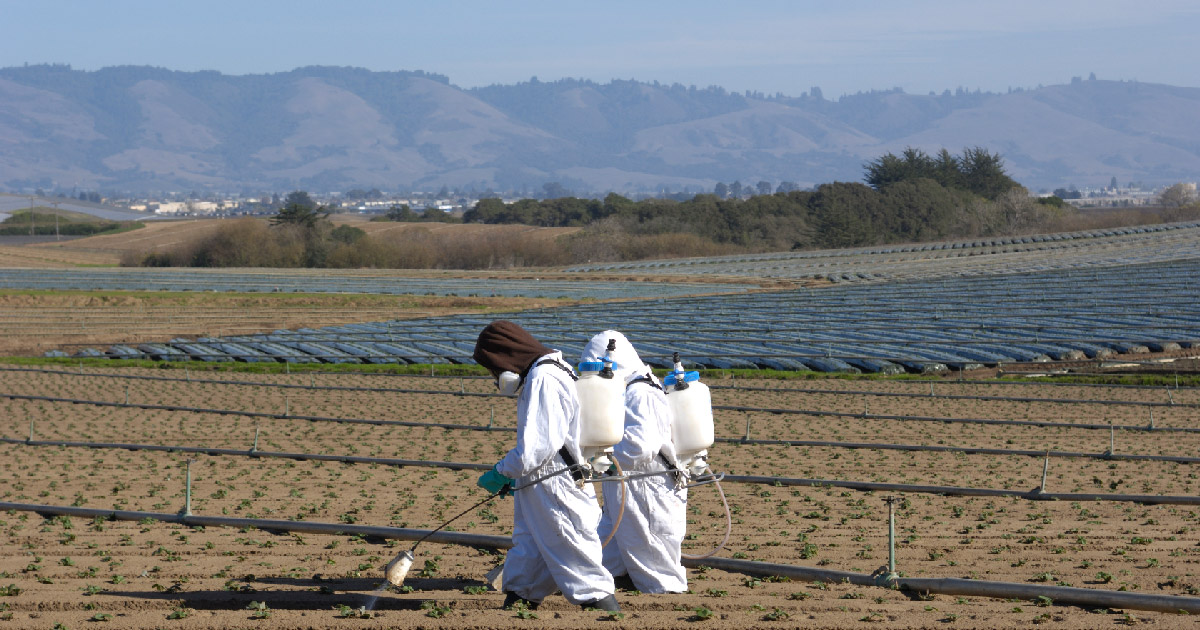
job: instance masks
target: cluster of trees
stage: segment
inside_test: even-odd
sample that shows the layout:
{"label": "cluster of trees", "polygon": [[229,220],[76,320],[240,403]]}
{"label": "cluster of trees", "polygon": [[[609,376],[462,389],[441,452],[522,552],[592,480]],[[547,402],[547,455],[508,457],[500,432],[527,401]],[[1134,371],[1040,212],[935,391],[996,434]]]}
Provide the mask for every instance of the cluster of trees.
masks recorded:
{"label": "cluster of trees", "polygon": [[954,156],[944,148],[934,157],[919,149],[908,147],[899,156],[889,153],[864,165],[865,180],[871,187],[881,191],[895,183],[925,179],[933,180],[946,189],[964,190],[989,200],[994,200],[1020,185],[1006,174],[1001,156],[979,147],[965,149],[960,156]]}
{"label": "cluster of trees", "polygon": [[75,215],[65,216],[57,210],[42,207],[31,210],[14,211],[10,216],[0,223],[0,236],[39,235],[58,235],[87,236],[142,227],[140,223],[125,221],[121,222],[104,220],[78,220]]}
{"label": "cluster of trees", "polygon": [[1180,208],[1195,203],[1197,199],[1195,186],[1191,186],[1181,183],[1177,183],[1165,189],[1159,196],[1159,203],[1168,208]]}
{"label": "cluster of trees", "polygon": [[1068,211],[1060,205],[1039,204],[1028,197],[1026,190],[1006,174],[1000,156],[975,147],[955,156],[944,150],[934,158],[917,149],[907,149],[899,156],[888,154],[865,165],[867,184],[840,182],[824,184],[810,191],[789,190],[772,193],[763,185],[763,193],[744,199],[737,195],[699,195],[684,202],[656,199],[635,202],[612,193],[602,200],[567,198],[539,200],[525,199],[508,206],[497,199],[483,199],[462,218],[467,223],[516,223],[541,226],[586,226],[582,237],[618,234],[621,238],[674,233],[690,234],[713,243],[755,251],[854,246],[1000,234],[1027,230],[1052,217]]}
{"label": "cluster of trees", "polygon": [[402,204],[398,206],[393,206],[382,216],[374,218],[371,221],[418,222],[460,223],[461,219],[456,215],[434,208],[429,208],[419,212],[413,211],[408,204]]}

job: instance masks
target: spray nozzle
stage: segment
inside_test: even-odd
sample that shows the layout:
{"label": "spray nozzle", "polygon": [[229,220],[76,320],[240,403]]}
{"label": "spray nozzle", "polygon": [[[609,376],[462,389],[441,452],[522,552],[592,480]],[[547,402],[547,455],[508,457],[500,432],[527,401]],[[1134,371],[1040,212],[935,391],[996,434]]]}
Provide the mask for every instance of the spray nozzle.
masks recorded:
{"label": "spray nozzle", "polygon": [[674,365],[673,369],[674,383],[674,387],[677,391],[687,389],[689,386],[685,377],[685,372],[683,368],[680,356],[678,352],[673,352],[672,361]]}
{"label": "spray nozzle", "polygon": [[605,474],[614,465],[613,460],[613,448],[609,447],[599,452],[588,460],[589,465],[596,474]]}
{"label": "spray nozzle", "polygon": [[614,378],[613,366],[615,365],[612,355],[616,348],[616,343],[615,339],[609,339],[607,344],[606,353],[603,359],[604,367],[600,370],[599,375],[601,378],[610,379]]}
{"label": "spray nozzle", "polygon": [[688,463],[688,471],[693,477],[697,477],[703,474],[708,467],[707,456],[707,450],[703,450],[693,456]]}
{"label": "spray nozzle", "polygon": [[393,586],[400,587],[414,561],[414,555],[412,550],[406,550],[397,555],[385,568],[385,574],[387,579]]}

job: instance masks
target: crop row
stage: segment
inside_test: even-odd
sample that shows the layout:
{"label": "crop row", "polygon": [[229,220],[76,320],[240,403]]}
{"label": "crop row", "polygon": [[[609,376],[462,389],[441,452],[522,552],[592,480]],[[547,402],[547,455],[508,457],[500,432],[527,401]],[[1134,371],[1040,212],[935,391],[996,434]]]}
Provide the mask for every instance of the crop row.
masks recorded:
{"label": "crop row", "polygon": [[516,320],[540,339],[574,358],[594,331],[617,327],[632,340],[647,363],[668,368],[676,351],[691,365],[719,368],[763,368],[841,372],[935,372],[1020,362],[1051,363],[1190,349],[1200,343],[1200,311],[1191,299],[1200,289],[1200,260],[1157,265],[1108,267],[1067,274],[1047,273],[808,290],[579,305],[487,316],[459,316],[354,324],[317,329],[279,330],[272,333],[219,338],[179,339],[166,343],[84,350],[82,355],[171,360],[361,363],[469,363],[477,332],[495,317]]}
{"label": "crop row", "polygon": [[810,278],[839,283],[874,283],[899,280],[919,280],[1013,273],[1079,269],[1098,265],[1137,264],[1193,258],[1200,241],[1200,223],[1183,223],[1066,233],[830,250],[708,257],[575,266],[573,271],[636,271],[696,275],[740,275],[799,279]]}

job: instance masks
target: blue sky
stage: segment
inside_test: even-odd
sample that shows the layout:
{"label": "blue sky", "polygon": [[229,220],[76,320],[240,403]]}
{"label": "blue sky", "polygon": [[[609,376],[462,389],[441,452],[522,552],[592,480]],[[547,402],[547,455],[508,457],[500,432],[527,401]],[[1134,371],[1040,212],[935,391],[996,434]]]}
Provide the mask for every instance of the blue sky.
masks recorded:
{"label": "blue sky", "polygon": [[30,63],[66,63],[85,71],[122,64],[158,66],[176,70],[216,70],[229,74],[272,73],[309,65],[359,66],[373,70],[421,70],[442,74],[461,87],[572,77],[596,80],[632,79],[797,95],[817,85],[828,99],[862,90],[899,88],[917,94],[960,87],[993,91],[1069,82],[1075,75],[1200,87],[1200,3],[1193,0],[1013,0],[985,3],[950,0],[879,1],[843,0],[660,1],[482,0],[370,1],[263,0],[180,2],[169,0],[0,0],[0,67]]}

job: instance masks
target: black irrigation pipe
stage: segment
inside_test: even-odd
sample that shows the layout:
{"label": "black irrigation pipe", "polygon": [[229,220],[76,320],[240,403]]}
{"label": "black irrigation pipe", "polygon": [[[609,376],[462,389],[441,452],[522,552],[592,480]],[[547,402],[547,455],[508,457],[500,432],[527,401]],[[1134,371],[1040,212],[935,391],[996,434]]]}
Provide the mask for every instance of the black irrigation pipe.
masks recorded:
{"label": "black irrigation pipe", "polygon": [[1047,398],[947,394],[930,394],[910,392],[888,392],[860,390],[805,389],[795,388],[745,387],[714,385],[709,385],[709,389],[764,392],[851,395],[883,397],[961,400],[1045,403],[1060,404],[1087,404],[1111,406],[1170,407],[1182,407],[1189,408],[1200,407],[1200,403],[1176,403],[1172,401],[1159,402],[1088,399]]}
{"label": "black irrigation pipe", "polygon": [[288,459],[298,461],[331,461],[343,463],[378,464],[400,467],[446,468],[452,470],[490,470],[493,465],[426,460],[415,460],[358,456],[265,451],[255,448],[247,449],[237,449],[206,447],[194,447],[129,443],[114,443],[46,440],[31,440],[11,438],[0,438],[0,443],[35,446],[165,452],[170,453],[188,453],[215,456],[227,456]]}
{"label": "black irrigation pipe", "polygon": [[1128,502],[1144,504],[1191,505],[1200,506],[1200,496],[1186,495],[1157,495],[1058,493],[1046,492],[1040,487],[1025,491],[998,489],[910,484],[776,477],[726,474],[722,481],[778,486],[835,487],[870,492],[891,492],[944,495],[949,496],[1009,497],[1037,501],[1057,501]]}
{"label": "black irrigation pipe", "polygon": [[[1146,504],[1200,505],[1200,497],[1185,495],[1138,495],[1070,493],[1050,493],[1039,487],[1028,491],[952,486],[889,483],[846,480],[818,479],[726,474],[721,480],[737,483],[777,486],[837,487],[868,492],[894,492],[956,496],[1013,497],[1034,501],[1055,501],[1059,500],[1132,502]],[[484,470],[492,468],[485,464],[394,459],[354,456],[326,455],[196,447],[178,447],[155,445],[20,440],[0,437],[0,442],[34,446],[50,446],[194,453],[217,456],[224,455],[243,457],[279,458],[295,460],[339,461],[346,463],[373,463],[389,465],[434,468],[447,468],[453,470]]]}
{"label": "black irrigation pipe", "polygon": [[[960,376],[956,379],[881,379],[901,383],[967,386],[980,385],[1061,387],[1149,390],[1198,390],[1200,386],[1117,384],[1091,383],[1077,383],[1056,381],[1044,382],[1028,380],[982,379],[964,379]],[[121,379],[195,382],[199,383],[289,387],[304,388],[297,385],[264,383],[255,381],[235,381],[215,379],[183,378],[162,376],[128,375],[109,372],[99,373],[82,372],[82,365],[79,371],[53,370],[44,368],[27,368],[7,366],[0,366],[0,371],[30,372],[69,376],[88,376]],[[435,366],[431,366],[431,374],[374,372],[305,370],[294,373],[327,376],[389,377],[476,380],[491,380],[491,376],[464,374],[433,374]],[[1087,362],[1110,362],[1137,363],[1136,360],[1108,359],[1088,359]],[[744,388],[734,385],[725,386],[709,384],[712,389],[739,389],[754,390],[753,386]],[[1040,362],[1039,367],[1053,367],[1056,363],[1075,364],[1080,361]],[[164,362],[184,367],[186,372],[188,362]],[[361,388],[365,391],[390,391],[384,388]],[[724,368],[713,368],[702,371],[725,372]],[[806,391],[779,387],[778,391]],[[751,375],[740,379],[760,380]],[[104,359],[119,364],[120,359]],[[201,363],[200,366],[208,366],[212,363]],[[916,362],[930,362],[923,358]],[[730,375],[730,380],[736,380],[735,375]],[[263,375],[276,375],[273,371]],[[1101,376],[1115,376],[1112,374],[1101,374]],[[314,389],[321,389],[328,386],[319,386]],[[1024,376],[1023,372],[1012,375]],[[1163,365],[1158,363],[1147,363],[1153,365]],[[207,370],[200,369],[199,374]],[[1062,374],[1069,377],[1074,374]]]}
{"label": "black irrigation pipe", "polygon": [[[288,419],[337,423],[438,428],[453,430],[486,431],[515,431],[514,427],[498,427],[491,425],[462,424],[357,418],[343,418],[234,410],[137,403],[128,403],[0,393],[0,398],[112,407],[242,416],[254,418]],[[1092,430],[1107,429],[1111,431],[1170,432],[1200,433],[1200,428],[1184,427],[1165,427],[1152,425],[1126,425],[970,418],[946,418],[926,416],[908,416],[851,412],[840,412],[713,405],[713,410],[722,410],[822,417],[855,418],[867,420],[886,420],[932,422],[951,424],[973,424],[1011,426],[1030,426],[1046,428],[1074,428]],[[744,438],[717,438],[719,442],[743,443],[749,441],[749,420]],[[467,393],[455,395],[476,396],[497,396],[497,394],[477,394]]]}
{"label": "black irrigation pipe", "polygon": [[1188,427],[1168,427],[1149,425],[1124,425],[1089,423],[1072,423],[1026,420],[1007,420],[980,418],[945,418],[929,416],[914,416],[883,414],[872,414],[864,412],[842,412],[780,408],[768,408],[720,405],[712,405],[713,410],[767,413],[781,415],[802,415],[818,417],[829,417],[903,421],[936,422],[951,424],[973,424],[1015,426],[1028,426],[1050,428],[1065,428],[1095,430],[1120,430],[1127,431],[1200,433],[1200,428]]}
{"label": "black irrigation pipe", "polygon": [[[429,530],[301,521],[256,519],[177,514],[106,509],[0,502],[0,511],[12,510],[34,512],[40,515],[58,515],[115,520],[140,521],[146,519],[189,526],[251,528],[267,531],[284,531],[336,535],[355,535],[388,539],[417,540],[430,533]],[[486,548],[511,548],[511,539],[506,537],[446,531],[442,530],[427,538],[431,542]]]}
{"label": "black irrigation pipe", "polygon": [[[709,389],[718,390],[789,393],[800,393],[908,398],[935,398],[959,400],[999,401],[1062,404],[1090,404],[1108,406],[1170,407],[1191,408],[1200,408],[1200,403],[1175,403],[1168,392],[1168,402],[1106,400],[1102,399],[1081,399],[987,396],[948,394],[929,394],[909,392],[883,392],[864,390],[837,390],[725,385],[712,384]],[[69,376],[84,376],[120,379],[211,384],[322,391],[348,391],[489,397],[504,398],[501,394],[490,392],[472,392],[448,390],[436,390],[348,386],[310,385],[217,379],[165,377],[158,376],[80,373],[54,370],[0,367],[0,371],[20,371]],[[446,375],[432,378],[453,379],[492,380],[485,376],[464,376]],[[896,381],[907,383],[950,384],[964,384],[960,381],[926,381]],[[1148,386],[1130,386],[1143,387],[1152,391],[1173,391],[1179,388]],[[967,381],[966,383],[1010,383],[1005,381]],[[393,375],[388,376],[431,378],[427,375]]]}
{"label": "black irrigation pipe", "polygon": [[255,418],[287,419],[355,424],[439,428],[457,430],[488,431],[516,431],[511,427],[497,427],[482,425],[443,423],[432,423],[413,421],[354,418],[343,418],[276,413],[163,405],[85,400],[64,398],[0,393],[0,397],[15,400],[29,400],[109,407],[120,407],[150,410],[179,411],[193,413],[241,416]]}
{"label": "black irrigation pipe", "polygon": [[[1013,386],[1067,387],[1088,388],[1123,389],[1162,391],[1166,390],[1181,391],[1199,390],[1200,386],[1115,384],[1095,383],[1080,383],[1056,381],[989,379],[964,379],[956,377],[943,379],[879,379],[885,382],[891,382],[909,384],[932,384],[940,386],[978,386],[982,385]],[[779,391],[806,391],[801,389],[789,388],[779,388]],[[1054,376],[1076,376],[1075,372],[1065,374],[1057,374]],[[1128,376],[1123,374],[1103,374],[1099,376]],[[740,389],[737,385],[727,386],[731,389]],[[714,387],[710,381],[710,388],[725,387],[721,386]],[[1013,376],[1024,376],[1024,373],[1020,373]],[[752,377],[740,377],[744,380]],[[1165,376],[1169,373],[1161,373]],[[1044,372],[1033,372],[1039,374]],[[1035,401],[1041,399],[1030,399]],[[1039,365],[1048,365],[1044,363]]]}
{"label": "black irrigation pipe", "polygon": [[1200,462],[1200,457],[1160,455],[1144,455],[1102,452],[1104,453],[1045,450],[1009,449],[978,447],[963,447],[932,445],[889,444],[883,443],[806,440],[717,438],[716,441],[722,443],[756,445],[772,445],[798,447],[827,447],[860,450],[890,450],[912,452],[936,452],[993,455],[1009,455],[1031,457],[1098,459],[1120,461],[1147,461],[1191,464]]}
{"label": "black irrigation pipe", "polygon": [[[710,557],[696,560],[682,559],[684,565],[693,568],[704,566],[724,571],[753,575],[786,577],[801,580],[894,588],[914,593],[934,593],[1008,599],[1035,600],[1040,597],[1049,597],[1055,604],[1193,614],[1200,613],[1200,598],[1170,595],[1156,595],[1082,588],[950,578],[915,578],[901,577],[890,579],[877,575],[757,561]],[[512,547],[511,537],[466,533],[305,521],[293,521],[190,515],[4,502],[0,502],[0,510],[33,512],[45,518],[58,515],[84,518],[135,521],[152,520],[194,527],[228,527],[315,534],[344,535],[415,541],[427,536],[430,542],[493,549],[507,549]]]}
{"label": "black irrigation pipe", "polygon": [[[113,374],[114,373],[85,373],[54,370],[0,367],[0,371],[17,371],[69,376],[99,377],[104,378],[169,382],[183,382],[199,384],[211,384],[322,391],[344,391],[423,394],[489,397],[505,397],[498,393],[492,392],[471,392],[447,390],[431,390],[404,388],[389,388],[350,386],[311,385],[281,383],[184,377],[186,378],[158,376]],[[432,376],[423,374],[382,374],[360,373],[318,372],[296,372],[295,377],[303,374],[322,375],[356,375],[360,376],[377,375],[424,378],[453,379],[492,380],[490,376],[458,375]]]}
{"label": "black irrigation pipe", "polygon": [[[965,386],[1024,386],[1123,389],[1158,391],[1170,390],[1175,391],[1186,391],[1199,390],[1200,386],[1184,385],[1141,385],[1133,384],[1055,381],[1043,381],[1026,378],[1029,374],[1039,375],[1047,373],[1043,370],[1029,372],[1011,372],[1003,371],[1002,374],[1022,378],[1022,380],[996,379],[966,379],[956,376],[943,379],[877,379],[886,382],[892,382],[910,384],[925,384]],[[1094,376],[1108,377],[1143,376],[1147,373],[1072,373],[1051,374],[1053,377]],[[1162,371],[1153,374],[1159,376],[1178,375],[1174,372]],[[805,391],[800,389],[781,388],[780,391]],[[1086,362],[1097,362],[1097,359],[1087,359]],[[1079,363],[1064,360],[1062,363]],[[1050,364],[1042,363],[1036,365],[1043,366]],[[744,380],[754,377],[740,377]],[[1110,362],[1108,358],[1101,362]],[[737,389],[736,385],[729,388]],[[1132,361],[1119,361],[1124,363]]]}

